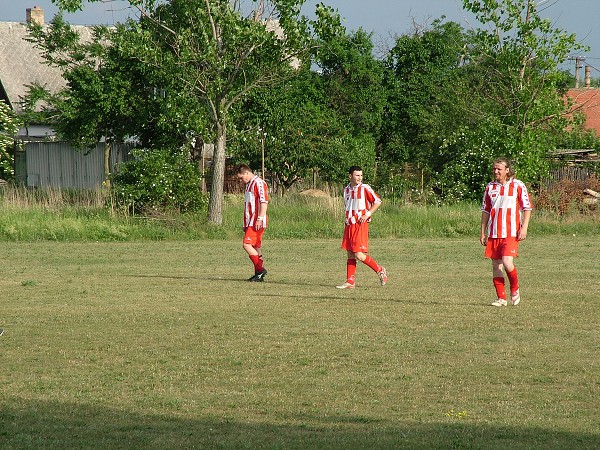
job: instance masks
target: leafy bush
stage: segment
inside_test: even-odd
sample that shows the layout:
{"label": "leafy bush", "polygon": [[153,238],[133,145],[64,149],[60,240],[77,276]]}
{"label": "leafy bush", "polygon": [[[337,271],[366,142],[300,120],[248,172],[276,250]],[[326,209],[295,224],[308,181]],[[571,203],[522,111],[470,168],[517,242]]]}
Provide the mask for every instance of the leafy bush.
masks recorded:
{"label": "leafy bush", "polygon": [[491,179],[491,169],[494,158],[504,156],[511,160],[516,170],[516,177],[528,184],[536,182],[549,171],[549,162],[546,156],[549,149],[555,148],[550,135],[542,130],[531,130],[519,131],[513,127],[507,126],[495,120],[487,120],[474,129],[462,128],[445,140],[440,148],[440,157],[444,163],[435,177],[435,188],[445,202],[452,203],[465,200],[479,200],[483,194],[485,186]]}
{"label": "leafy bush", "polygon": [[14,167],[13,169],[14,155],[8,150],[13,144],[14,135],[18,132],[19,127],[19,120],[6,103],[0,101],[0,178],[14,178]]}
{"label": "leafy bush", "polygon": [[196,167],[183,152],[174,152],[162,149],[137,149],[132,151],[134,159],[121,164],[117,173],[112,177],[114,194],[117,204],[126,208],[133,213],[159,209],[186,211],[196,211],[207,206],[207,198],[200,191],[201,178]]}
{"label": "leafy bush", "polygon": [[444,164],[440,167],[440,171],[434,178],[434,186],[436,191],[445,202],[452,203],[464,200],[479,200],[483,194],[485,186],[490,179],[491,167],[495,150],[503,148],[503,143],[497,138],[501,135],[494,126],[488,127],[482,126],[476,129],[462,128],[445,140],[440,149],[440,156]]}

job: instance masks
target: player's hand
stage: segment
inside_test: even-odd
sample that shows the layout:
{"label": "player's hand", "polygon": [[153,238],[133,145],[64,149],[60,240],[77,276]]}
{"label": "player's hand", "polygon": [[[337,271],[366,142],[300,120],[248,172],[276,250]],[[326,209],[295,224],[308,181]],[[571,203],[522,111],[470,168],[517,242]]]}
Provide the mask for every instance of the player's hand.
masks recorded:
{"label": "player's hand", "polygon": [[359,223],[363,223],[367,221],[371,216],[371,213],[368,209],[365,214],[363,214],[358,217],[358,221]]}

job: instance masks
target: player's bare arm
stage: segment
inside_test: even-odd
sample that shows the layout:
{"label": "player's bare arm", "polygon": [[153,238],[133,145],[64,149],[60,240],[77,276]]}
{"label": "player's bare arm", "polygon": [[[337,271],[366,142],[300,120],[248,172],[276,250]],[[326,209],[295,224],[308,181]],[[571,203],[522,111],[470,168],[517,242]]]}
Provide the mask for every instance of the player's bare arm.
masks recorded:
{"label": "player's bare arm", "polygon": [[523,240],[527,237],[528,225],[531,215],[531,210],[527,210],[523,211],[523,220],[517,238],[519,241]]}
{"label": "player's bare arm", "polygon": [[264,223],[267,211],[268,203],[260,203],[260,205],[257,219],[255,225],[255,229],[258,230],[262,229],[264,227]]}
{"label": "player's bare arm", "polygon": [[487,240],[488,240],[486,232],[487,230],[487,225],[489,220],[490,214],[484,211],[482,211],[481,222],[480,241],[483,246],[487,246]]}

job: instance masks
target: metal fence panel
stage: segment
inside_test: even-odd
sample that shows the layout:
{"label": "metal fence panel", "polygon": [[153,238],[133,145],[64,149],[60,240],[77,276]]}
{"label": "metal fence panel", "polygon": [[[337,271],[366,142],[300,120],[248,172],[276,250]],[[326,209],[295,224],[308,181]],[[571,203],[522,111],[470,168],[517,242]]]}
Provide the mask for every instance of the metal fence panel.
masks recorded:
{"label": "metal fence panel", "polygon": [[[93,189],[98,188],[104,180],[104,143],[98,143],[94,149],[78,150],[64,142],[30,142],[25,145],[25,164],[21,164],[19,171],[26,167],[26,177],[19,173],[15,174],[17,179],[26,179],[27,187],[47,187]],[[117,165],[125,160],[129,159],[130,145],[114,146],[111,150],[110,166],[112,170]]]}

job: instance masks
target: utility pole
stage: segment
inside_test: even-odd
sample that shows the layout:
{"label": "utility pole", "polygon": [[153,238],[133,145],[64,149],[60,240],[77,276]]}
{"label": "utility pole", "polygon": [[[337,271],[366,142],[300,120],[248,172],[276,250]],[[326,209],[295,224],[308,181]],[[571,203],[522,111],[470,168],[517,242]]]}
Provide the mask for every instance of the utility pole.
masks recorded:
{"label": "utility pole", "polygon": [[575,61],[575,89],[579,88],[580,73],[579,70],[583,67],[582,62],[586,59],[584,56],[578,55],[572,55],[568,57],[568,60],[573,61]]}

